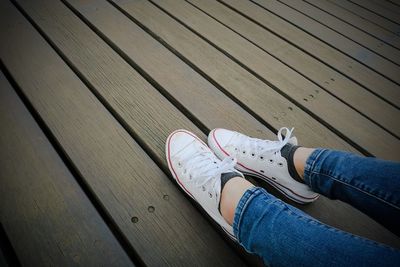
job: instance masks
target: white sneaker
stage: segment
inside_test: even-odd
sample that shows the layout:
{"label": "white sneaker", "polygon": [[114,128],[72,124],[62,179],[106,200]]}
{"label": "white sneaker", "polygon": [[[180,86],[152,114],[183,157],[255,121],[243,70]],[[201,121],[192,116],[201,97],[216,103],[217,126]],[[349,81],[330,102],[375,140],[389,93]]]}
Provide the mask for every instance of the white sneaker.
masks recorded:
{"label": "white sneaker", "polygon": [[[278,133],[278,141],[263,140],[249,137],[237,132],[223,129],[215,129],[211,131],[208,137],[208,143],[210,147],[220,159],[231,157],[237,158],[237,162],[236,169],[246,174],[260,178],[273,186],[289,198],[296,202],[304,204],[315,201],[320,195],[312,191],[310,187],[293,179],[289,173],[286,159],[282,157],[280,151],[285,144],[290,143],[297,146],[297,139],[291,136],[293,129],[281,128]],[[286,129],[286,135],[284,139],[281,132]]]}
{"label": "white sneaker", "polygon": [[206,144],[191,132],[184,130],[176,130],[168,136],[166,143],[166,155],[169,168],[173,176],[181,188],[190,196],[201,205],[206,212],[215,220],[232,239],[236,240],[234,235],[232,226],[227,223],[220,213],[219,208],[221,189],[221,174],[225,173],[234,172],[244,178],[243,175],[234,169],[236,162],[235,158],[225,157],[223,161],[219,160]]}

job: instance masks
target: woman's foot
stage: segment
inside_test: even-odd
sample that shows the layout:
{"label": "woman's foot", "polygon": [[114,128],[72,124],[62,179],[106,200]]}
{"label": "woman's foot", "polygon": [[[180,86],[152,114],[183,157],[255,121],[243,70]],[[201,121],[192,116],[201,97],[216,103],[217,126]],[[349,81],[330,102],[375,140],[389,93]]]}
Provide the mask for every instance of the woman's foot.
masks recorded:
{"label": "woman's foot", "polygon": [[[211,131],[208,137],[208,143],[210,147],[220,159],[224,159],[228,157],[232,157],[237,158],[237,164],[235,168],[243,173],[257,177],[267,182],[276,188],[285,195],[292,200],[303,204],[315,201],[319,195],[311,190],[308,186],[302,183],[294,165],[288,166],[288,161],[282,156],[281,152],[285,145],[292,146],[297,146],[297,139],[291,136],[292,131],[287,128],[281,128],[278,133],[278,141],[263,140],[249,137],[240,133],[223,129],[215,129]],[[281,131],[286,130],[286,135],[284,138]]]}
{"label": "woman's foot", "polygon": [[[229,178],[224,180],[223,183],[229,183],[234,179],[244,179],[243,175],[234,169],[236,162],[235,158],[225,157],[223,161],[219,160],[206,144],[192,133],[185,130],[177,130],[168,137],[166,144],[166,153],[169,169],[179,185],[184,191],[200,204],[203,208],[229,235],[232,239],[236,240],[231,224],[232,220],[228,223],[221,214],[220,210],[221,192],[221,176]],[[225,206],[221,204],[221,210],[228,210],[228,201]]]}

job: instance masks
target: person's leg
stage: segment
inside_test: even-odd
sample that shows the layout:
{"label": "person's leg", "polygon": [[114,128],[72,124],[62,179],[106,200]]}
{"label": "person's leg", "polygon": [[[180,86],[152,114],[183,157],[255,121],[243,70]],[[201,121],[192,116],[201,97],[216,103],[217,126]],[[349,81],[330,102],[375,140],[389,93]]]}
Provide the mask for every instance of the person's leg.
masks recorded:
{"label": "person's leg", "polygon": [[233,222],[235,211],[241,197],[249,188],[254,187],[254,185],[248,181],[240,177],[236,177],[229,180],[224,187],[222,191],[220,205],[220,210],[222,215],[227,222],[231,225],[233,225]]}
{"label": "person's leg", "polygon": [[314,201],[318,198],[318,192],[332,199],[339,199],[352,205],[381,223],[396,234],[400,234],[400,185],[400,163],[386,161],[358,156],[350,153],[323,149],[311,149],[297,146],[297,138],[292,136],[293,129],[281,128],[278,133],[277,141],[252,138],[237,132],[224,129],[213,129],[208,136],[208,143],[210,147],[219,158],[234,157],[238,159],[235,168],[247,175],[251,175],[269,183],[289,198],[297,202],[305,204]]}
{"label": "person's leg", "polygon": [[[362,266],[369,265],[389,266],[400,261],[400,253],[395,250],[368,240],[345,233],[325,225],[269,194],[263,189],[254,186],[245,180],[241,173],[233,169],[237,162],[229,156],[220,161],[206,145],[192,133],[185,130],[177,130],[168,137],[166,144],[166,154],[168,165],[172,175],[184,192],[197,201],[204,209],[222,228],[227,235],[241,244],[250,252],[260,255],[267,264],[278,265],[303,266],[307,265],[320,266],[357,264]],[[276,168],[284,170],[285,164],[279,165],[281,158],[275,157],[278,161]],[[283,181],[290,182],[289,174],[285,174]],[[297,184],[294,189],[298,189]]]}
{"label": "person's leg", "polygon": [[221,212],[226,221],[231,224],[233,221],[233,229],[239,243],[249,252],[260,256],[267,265],[275,266],[396,266],[400,261],[400,252],[384,245],[350,234],[328,226],[312,218],[306,214],[276,198],[262,189],[241,178],[232,178],[225,185],[222,191],[221,202]]}
{"label": "person's leg", "polygon": [[370,216],[396,234],[400,235],[400,165],[399,163],[355,155],[350,153],[325,149],[320,149],[298,148],[294,155],[294,164],[299,175],[304,178],[304,182],[312,188],[312,190],[325,196],[331,199],[338,199],[351,205]]}

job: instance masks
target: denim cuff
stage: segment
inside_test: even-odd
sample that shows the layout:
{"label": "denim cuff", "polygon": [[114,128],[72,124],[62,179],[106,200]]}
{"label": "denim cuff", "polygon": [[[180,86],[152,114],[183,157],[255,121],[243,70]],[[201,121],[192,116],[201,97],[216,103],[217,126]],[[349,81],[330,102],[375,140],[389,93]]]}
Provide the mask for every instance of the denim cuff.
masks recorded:
{"label": "denim cuff", "polygon": [[311,154],[306,161],[306,164],[304,170],[304,182],[311,188],[313,188],[312,174],[314,169],[315,169],[317,164],[320,159],[321,155],[326,151],[328,151],[328,149],[320,148],[316,148]]}
{"label": "denim cuff", "polygon": [[240,243],[239,237],[240,223],[241,225],[242,218],[249,204],[254,198],[262,193],[264,189],[258,187],[254,187],[247,189],[241,198],[236,208],[234,217],[233,226],[233,231],[235,236],[238,240]]}

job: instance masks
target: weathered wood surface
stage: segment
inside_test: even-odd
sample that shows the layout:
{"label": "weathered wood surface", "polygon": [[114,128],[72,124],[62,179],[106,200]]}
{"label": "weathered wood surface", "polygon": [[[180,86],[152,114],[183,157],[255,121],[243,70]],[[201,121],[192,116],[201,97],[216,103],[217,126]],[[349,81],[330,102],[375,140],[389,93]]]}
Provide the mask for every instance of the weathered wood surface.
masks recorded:
{"label": "weathered wood surface", "polygon": [[[400,86],[372,70],[366,66],[339,51],[325,43],[265,9],[264,9],[252,2],[236,0],[223,0],[223,2],[267,29],[278,36],[312,56],[331,67],[337,71],[353,80],[369,90],[382,97],[387,101],[393,103],[400,108]],[[332,81],[328,80],[326,83],[330,85]]]}
{"label": "weathered wood surface", "polygon": [[400,136],[400,124],[395,123],[395,118],[400,115],[400,110],[380,99],[343,75],[319,61],[257,25],[249,21],[242,16],[222,4],[212,0],[190,0],[194,5],[221,22],[266,51],[271,55],[303,75],[324,89],[382,126],[387,130],[393,133],[397,136]]}
{"label": "weathered wood surface", "polygon": [[305,15],[319,23],[323,25],[337,33],[342,35],[360,45],[383,57],[387,60],[391,61],[399,66],[400,60],[400,50],[381,42],[377,39],[368,34],[361,31],[355,28],[348,24],[343,22],[321,10],[303,1],[295,0],[279,0],[283,3],[297,11]]}
{"label": "weathered wood surface", "polygon": [[175,0],[156,1],[156,3],[167,11],[175,16],[184,23],[232,56],[284,93],[289,96],[295,101],[297,105],[306,109],[328,125],[338,131],[343,135],[356,144],[365,149],[372,154],[383,158],[396,160],[400,158],[399,152],[400,146],[400,140],[387,132],[331,95],[327,93],[311,82],[279,61],[209,17],[188,3],[183,1]]}
{"label": "weathered wood surface", "polygon": [[[106,2],[102,0],[92,0],[88,6],[86,1],[68,0],[69,4],[87,20],[105,39],[112,40],[114,45],[118,47],[124,55],[137,64],[170,93],[181,104],[190,108],[191,103],[190,96],[184,97],[180,91],[197,92],[200,78],[185,79],[191,70],[179,61],[173,60],[167,50],[157,44],[156,40],[152,39],[131,21],[123,17]],[[389,242],[396,240],[386,231],[362,215],[345,205],[329,201],[321,198],[319,202],[307,207],[301,207],[314,216],[337,227],[376,239],[384,240],[380,236],[387,236]],[[209,45],[200,49],[194,45],[198,40],[193,37],[181,39],[184,35],[180,35],[180,41],[193,49],[187,54],[197,55],[198,58],[204,58],[203,71],[210,74],[214,72],[219,76],[228,81],[234,77],[236,82],[238,77],[244,76],[251,81],[251,75],[239,71],[239,76],[235,72],[231,73],[227,66],[237,70],[225,56],[213,57],[219,54],[214,52]],[[167,17],[149,3],[143,2],[133,2],[121,6],[134,17],[139,14],[144,18],[156,18],[156,21],[160,21],[159,26],[164,25],[175,32],[180,32],[180,25],[168,23]],[[221,114],[225,119],[224,126],[232,129],[238,129],[242,131],[263,136],[263,132],[256,132],[256,129],[248,129],[250,122],[255,124],[254,119],[249,119],[242,110],[241,114],[235,113],[236,120],[239,120],[239,124],[228,116]],[[208,106],[207,102],[211,102],[217,97],[213,93],[216,89],[207,89],[210,87],[203,87],[201,98],[206,100],[200,103],[209,108],[211,113],[218,114],[218,110],[214,110],[212,106]],[[206,127],[211,128],[210,121],[193,107],[191,111]],[[157,67],[167,64],[174,70],[173,78],[163,75],[164,69]],[[309,136],[304,135],[305,143],[315,141],[316,136],[309,131]],[[325,146],[338,146],[329,137],[325,137]],[[194,42],[182,42],[182,40],[190,40],[193,38]],[[230,105],[226,105],[228,114],[231,113],[229,109]],[[221,62],[221,65],[213,66],[215,62]],[[174,47],[178,49],[178,43],[173,43]],[[225,98],[218,98],[220,104]],[[173,36],[172,31],[165,34]],[[360,229],[367,230],[361,234]],[[352,223],[344,218],[350,218]],[[218,68],[225,72],[218,72]],[[268,131],[260,127],[259,130]],[[224,87],[229,88],[225,82]],[[278,102],[283,101],[280,99],[274,102]],[[265,108],[265,104],[259,107]],[[145,9],[152,6],[152,9]],[[211,57],[215,58],[210,62]],[[117,26],[120,30],[116,31]],[[204,53],[198,51],[206,51]]]}
{"label": "weathered wood surface", "polygon": [[[60,144],[104,209],[144,263],[151,266],[187,264],[204,266],[225,265],[242,265],[241,261],[219,236],[205,219],[132,138],[108,111],[19,13],[9,3],[2,1],[0,10],[3,21],[0,32],[6,37],[0,45],[0,55],[5,65]],[[62,13],[57,13],[58,16],[67,18],[70,11],[60,6]]]}
{"label": "weathered wood surface", "polygon": [[[377,4],[383,8],[389,10],[390,10],[396,14],[396,19],[399,20],[398,15],[400,15],[400,2],[397,0],[387,0],[383,1],[375,0],[370,0],[371,3]],[[375,12],[377,11],[375,10],[374,10]]]}
{"label": "weathered wood surface", "polygon": [[[233,266],[260,263],[233,245],[213,222],[178,189],[169,173],[165,159],[165,138],[175,129],[184,128],[194,132],[204,140],[209,130],[218,127],[233,129],[256,137],[274,139],[277,128],[293,125],[302,145],[328,147],[373,155],[389,159],[400,159],[400,125],[395,121],[399,114],[400,86],[380,74],[388,65],[376,71],[337,49],[334,43],[323,41],[307,33],[304,28],[293,25],[251,1],[227,0],[216,1],[178,0],[147,1],[105,0],[13,0],[13,4],[3,0],[0,5],[0,36],[7,36],[0,44],[0,58],[41,120],[57,143],[58,151],[82,180],[83,191],[76,185],[81,194],[87,193],[102,215],[99,226],[93,228],[91,233],[104,226],[103,218],[112,230],[109,234],[115,243],[117,238],[131,258],[124,256],[121,261],[152,266],[168,265]],[[343,203],[321,197],[316,203],[299,207],[319,220],[344,230],[399,248],[400,239],[362,213]],[[49,143],[45,137],[37,141],[33,135],[28,137],[12,155],[34,156],[28,144]],[[360,36],[368,36],[369,43],[359,44],[364,48],[384,36],[376,36],[382,27],[365,20],[376,26],[371,33],[355,29]],[[304,2],[301,7],[316,17],[306,27],[325,27],[317,21],[321,11]],[[393,56],[385,53],[389,63],[395,61],[397,50],[394,42],[374,49],[374,56],[394,48]],[[297,1],[285,0],[273,5],[292,5],[300,9]],[[6,110],[11,110],[14,102],[21,102],[15,94],[15,101],[6,104]],[[27,188],[19,179],[10,185]],[[334,31],[344,34],[351,28],[347,26]],[[57,154],[47,165],[57,161],[65,168]],[[74,207],[82,200],[75,197],[70,204]],[[385,28],[382,34],[395,35],[391,29]],[[387,9],[387,5],[369,0],[373,4]],[[58,192],[59,186],[42,191]],[[34,225],[24,225],[24,231],[30,231]],[[31,234],[41,234],[45,240],[45,234],[35,230]],[[23,232],[12,235],[14,241]],[[18,254],[24,261],[30,257]],[[67,190],[59,192],[70,197]],[[337,10],[344,8],[331,3]],[[269,187],[272,194],[281,195]],[[70,251],[76,248],[68,242]],[[18,244],[26,245],[21,237]]]}
{"label": "weathered wood surface", "polygon": [[306,16],[280,2],[274,1],[256,0],[254,1],[264,8],[276,14],[317,38],[318,38],[326,43],[371,68],[377,72],[387,77],[398,84],[400,83],[400,76],[398,75],[400,68],[399,66],[392,62],[356,43],[348,39],[334,31],[318,23]]}
{"label": "weathered wood surface", "polygon": [[361,6],[366,9],[372,11],[377,14],[395,23],[400,24],[400,13],[398,9],[398,7],[395,11],[393,8],[389,8],[388,5],[390,4],[384,4],[385,1],[381,1],[377,2],[369,0],[350,0],[355,4]]}
{"label": "weathered wood surface", "polygon": [[383,42],[393,46],[400,49],[400,36],[393,33],[388,30],[360,17],[353,13],[341,7],[336,5],[328,0],[307,0],[305,1],[315,6],[329,14],[345,22],[361,31],[371,35],[377,38]]}
{"label": "weathered wood surface", "polygon": [[[208,81],[199,75],[194,75],[195,71],[126,17],[120,17],[121,13],[103,0],[94,0],[90,2],[90,7],[97,7],[95,13],[86,9],[86,1],[71,0],[67,1],[90,22],[109,40],[113,40],[113,42],[129,60],[137,64],[177,101],[186,108],[209,130],[219,126],[232,128],[241,131],[245,131],[253,135],[266,138],[275,138],[272,132],[227,97]],[[266,111],[265,106],[270,107],[269,111],[262,114],[264,119],[271,122],[276,129],[290,122],[301,121],[305,122],[305,126],[298,123],[294,126],[299,128],[300,136],[304,137],[309,136],[317,143],[356,151],[349,145],[298,109],[293,111],[294,117],[282,122],[272,122],[274,116],[283,116],[279,114],[287,110],[291,103],[264,84],[258,81],[255,85],[237,86],[247,89],[261,87],[258,91],[251,96],[260,98],[263,90],[267,91],[267,95],[261,98],[261,106],[257,109]],[[210,46],[206,45],[200,48],[206,53],[200,52],[196,55],[195,50],[199,51],[196,46],[189,52],[200,59],[205,57],[201,70],[217,79],[221,86],[230,90],[230,86],[239,80],[244,82],[249,79],[256,82],[255,78]],[[149,10],[141,9],[141,2],[133,3],[129,12],[145,14],[144,16],[156,18],[161,21],[160,25],[166,24],[177,33],[181,30],[180,25],[164,19],[169,17],[149,3],[142,2],[145,7],[154,7]],[[201,40],[192,35],[188,36],[194,40],[189,46]],[[175,42],[176,48],[180,48],[179,43]],[[316,134],[309,130],[315,128]],[[168,65],[168,69],[159,68]],[[116,27],[124,30],[115,31]],[[328,145],[325,140],[332,140]],[[214,58],[213,64],[208,60]],[[146,16],[150,14],[155,14],[155,16]],[[230,83],[223,83],[224,79]],[[187,46],[188,42],[182,42]],[[174,70],[172,75],[170,69]],[[288,114],[289,119],[292,114]],[[218,80],[219,75],[222,79]]]}
{"label": "weathered wood surface", "polygon": [[22,265],[29,266],[71,266],[75,264],[87,266],[101,265],[124,266],[133,265],[127,255],[85,194],[34,120],[2,73],[0,71],[0,123],[1,127],[0,144],[0,220],[10,242]]}
{"label": "weathered wood surface", "polygon": [[375,13],[369,10],[350,1],[346,0],[328,0],[335,4],[363,18],[392,32],[398,35],[400,35],[400,25],[391,21],[390,20]]}

